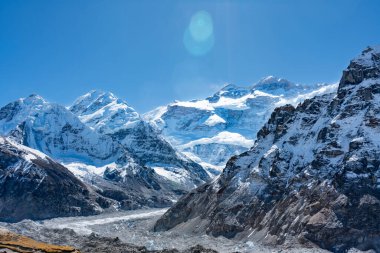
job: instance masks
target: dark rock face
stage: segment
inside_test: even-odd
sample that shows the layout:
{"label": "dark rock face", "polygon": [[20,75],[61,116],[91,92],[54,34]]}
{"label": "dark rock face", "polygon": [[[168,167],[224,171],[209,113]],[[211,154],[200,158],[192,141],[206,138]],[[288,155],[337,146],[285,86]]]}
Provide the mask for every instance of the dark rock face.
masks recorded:
{"label": "dark rock face", "polygon": [[5,138],[0,137],[0,221],[14,222],[24,219],[43,219],[64,216],[72,216],[96,214],[102,212],[104,208],[109,207],[113,202],[95,193],[85,185],[63,166],[44,156],[44,155],[20,145],[11,142]]}
{"label": "dark rock face", "polygon": [[341,89],[350,85],[360,84],[363,80],[377,78],[380,76],[379,64],[380,60],[380,54],[377,48],[368,47],[368,48],[364,50],[360,56],[353,60],[351,62],[347,69],[343,71],[343,75],[339,87]]}
{"label": "dark rock face", "polygon": [[257,140],[251,150],[230,159],[220,178],[214,182],[202,186],[185,196],[155,224],[155,230],[167,230],[181,223],[201,219],[205,224],[207,232],[215,236],[222,235],[228,237],[243,236],[251,229],[262,236],[268,242],[281,244],[289,237],[296,237],[302,242],[311,241],[326,249],[336,252],[343,252],[352,247],[364,250],[372,249],[380,253],[380,129],[377,123],[380,118],[380,71],[380,49],[372,48],[364,51],[362,55],[353,61],[343,75],[337,94],[326,95],[307,100],[295,108],[291,106],[278,107],[272,114],[269,120],[258,133]]}

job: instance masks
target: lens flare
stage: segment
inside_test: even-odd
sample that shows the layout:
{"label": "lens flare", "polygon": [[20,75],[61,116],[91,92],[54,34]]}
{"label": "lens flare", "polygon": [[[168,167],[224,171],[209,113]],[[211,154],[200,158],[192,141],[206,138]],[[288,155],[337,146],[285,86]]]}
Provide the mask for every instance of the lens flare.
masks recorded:
{"label": "lens flare", "polygon": [[213,23],[211,15],[206,11],[202,10],[197,12],[193,15],[191,19],[188,27],[184,33],[183,42],[188,52],[195,56],[200,56],[205,54],[212,49],[214,44]]}
{"label": "lens flare", "polygon": [[212,37],[213,29],[213,24],[212,19],[209,13],[205,11],[200,11],[198,12],[192,16],[189,26],[189,30],[194,40],[199,41],[203,41],[207,40],[211,35]]}

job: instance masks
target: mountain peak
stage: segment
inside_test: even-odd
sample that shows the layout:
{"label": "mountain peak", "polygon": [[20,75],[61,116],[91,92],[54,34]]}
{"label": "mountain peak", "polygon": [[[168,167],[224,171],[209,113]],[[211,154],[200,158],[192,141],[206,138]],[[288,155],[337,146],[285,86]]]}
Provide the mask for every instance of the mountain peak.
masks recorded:
{"label": "mountain peak", "polygon": [[113,93],[97,90],[93,90],[78,98],[70,108],[70,111],[76,115],[85,123],[91,125],[94,129],[98,130],[102,133],[110,133],[118,129],[122,129],[130,127],[130,124],[140,122],[141,119],[139,114],[123,100],[116,97]]}
{"label": "mountain peak", "polygon": [[234,84],[226,84],[226,85],[212,96],[207,98],[208,101],[212,103],[215,103],[219,101],[220,97],[232,98],[234,99],[239,98],[246,95],[250,93],[250,89],[247,87],[238,86]]}
{"label": "mountain peak", "polygon": [[257,90],[274,95],[283,95],[286,93],[297,93],[301,90],[303,90],[306,88],[301,85],[297,84],[291,82],[286,79],[273,76],[269,76],[262,78],[260,81],[253,85],[252,89]]}
{"label": "mountain peak", "polygon": [[76,103],[80,101],[89,100],[94,101],[100,99],[104,100],[105,99],[112,100],[117,100],[118,98],[112,93],[107,91],[99,90],[91,90],[91,91],[80,97],[74,102]]}
{"label": "mountain peak", "polygon": [[265,77],[261,79],[258,83],[259,84],[264,84],[281,83],[290,83],[289,81],[283,78],[279,78],[271,75],[266,77]]}
{"label": "mountain peak", "polygon": [[364,67],[374,67],[379,66],[380,62],[380,45],[376,45],[378,46],[369,46],[364,50],[363,50],[361,54],[352,60],[352,63],[355,63]]}
{"label": "mountain peak", "polygon": [[25,104],[42,104],[47,103],[47,102],[44,98],[37,94],[32,94],[27,97],[19,99]]}
{"label": "mountain peak", "polygon": [[106,91],[97,90],[93,91],[95,95],[96,93],[98,96],[99,97],[104,98],[108,98],[114,100],[118,99],[112,92]]}
{"label": "mountain peak", "polygon": [[224,86],[223,87],[220,91],[226,91],[239,88],[237,85],[233,84],[227,84]]}
{"label": "mountain peak", "polygon": [[110,107],[114,107],[115,111],[118,108],[124,108],[134,112],[134,109],[127,104],[127,102],[115,96],[113,93],[100,90],[93,90],[78,98],[70,108],[73,113],[86,114],[91,114],[96,111],[107,106]]}
{"label": "mountain peak", "polygon": [[338,92],[340,94],[346,93],[343,90],[347,87],[352,85],[356,85],[361,83],[365,80],[377,79],[380,78],[380,46],[371,46],[373,47],[368,47],[364,50],[363,50],[361,54],[352,60],[346,70],[343,71],[342,79],[340,80]]}

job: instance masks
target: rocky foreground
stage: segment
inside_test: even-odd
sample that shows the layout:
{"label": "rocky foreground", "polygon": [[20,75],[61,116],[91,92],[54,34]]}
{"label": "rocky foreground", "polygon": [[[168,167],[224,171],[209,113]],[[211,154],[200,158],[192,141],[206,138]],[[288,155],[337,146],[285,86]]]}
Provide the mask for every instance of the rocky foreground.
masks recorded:
{"label": "rocky foreground", "polygon": [[0,252],[14,252],[27,253],[31,252],[62,253],[79,253],[79,251],[72,247],[68,246],[60,246],[39,242],[27,237],[13,233],[5,229],[0,228]]}
{"label": "rocky foreground", "polygon": [[69,245],[83,252],[167,252],[209,252],[232,253],[272,253],[276,252],[287,253],[325,253],[326,251],[315,247],[315,245],[302,245],[295,243],[290,243],[277,246],[265,245],[259,241],[255,241],[253,237],[248,240],[234,240],[223,237],[215,237],[204,234],[193,234],[181,228],[163,232],[155,232],[151,230],[157,219],[168,209],[148,209],[144,210],[126,211],[114,213],[105,213],[98,215],[83,217],[65,217],[39,221],[24,220],[16,223],[0,223],[0,227],[3,227],[14,233],[23,235],[38,241],[44,242],[55,245]]}
{"label": "rocky foreground", "polygon": [[0,252],[13,253],[13,252],[22,253],[30,253],[34,252],[43,253],[119,253],[216,253],[216,251],[208,249],[198,245],[183,251],[179,251],[175,249],[165,250],[157,250],[152,251],[148,250],[144,247],[140,247],[125,243],[123,243],[119,238],[110,238],[102,237],[92,234],[89,236],[79,236],[74,231],[69,229],[61,230],[53,230],[49,232],[52,234],[59,235],[61,241],[65,240],[76,245],[77,249],[69,246],[61,246],[39,242],[28,237],[17,234],[4,229],[0,228]]}

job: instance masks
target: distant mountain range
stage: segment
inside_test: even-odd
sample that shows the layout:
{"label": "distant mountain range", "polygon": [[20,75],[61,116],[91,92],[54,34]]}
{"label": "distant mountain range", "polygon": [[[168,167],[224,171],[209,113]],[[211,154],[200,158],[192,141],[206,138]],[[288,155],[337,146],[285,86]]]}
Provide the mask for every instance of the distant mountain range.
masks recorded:
{"label": "distant mountain range", "polygon": [[268,120],[273,109],[279,106],[287,104],[297,105],[305,99],[318,95],[331,92],[336,90],[337,84],[328,85],[324,84],[307,86],[293,83],[281,78],[269,76],[249,87],[241,87],[229,84],[213,95],[203,100],[197,100],[182,102],[178,101],[156,109],[145,114],[144,118],[151,122],[166,138],[175,147],[205,167],[214,169],[215,174],[223,168],[230,157],[241,153],[247,150],[253,145],[257,133],[264,123]]}

